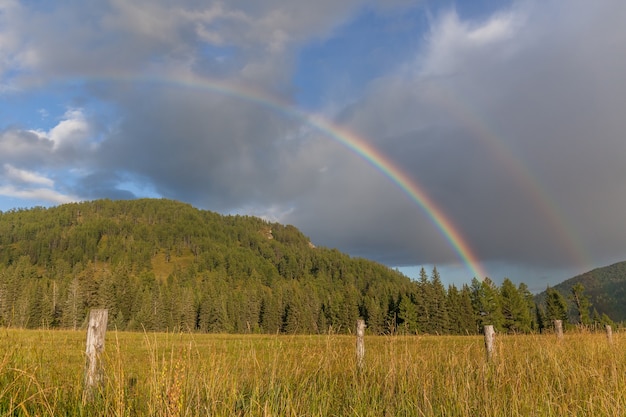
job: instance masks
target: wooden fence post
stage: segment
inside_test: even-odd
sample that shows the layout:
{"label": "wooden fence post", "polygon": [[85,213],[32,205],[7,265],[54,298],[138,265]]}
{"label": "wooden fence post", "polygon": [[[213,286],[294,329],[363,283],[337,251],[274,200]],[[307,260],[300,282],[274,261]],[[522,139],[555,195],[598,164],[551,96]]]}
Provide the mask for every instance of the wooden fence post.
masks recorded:
{"label": "wooden fence post", "polygon": [[487,359],[491,360],[493,353],[495,333],[493,325],[485,325],[484,328],[484,334],[485,344]]}
{"label": "wooden fence post", "polygon": [[108,319],[108,310],[104,309],[90,310],[89,322],[87,331],[86,350],[85,381],[84,381],[83,402],[91,401],[94,391],[98,388],[102,381],[102,371],[100,361],[100,354],[104,351],[105,341],[105,336]]}
{"label": "wooden fence post", "polygon": [[607,325],[605,326],[607,339],[609,344],[612,344],[613,340],[612,333],[612,327],[609,325]]}
{"label": "wooden fence post", "polygon": [[365,321],[362,319],[358,319],[356,325],[356,337],[357,335],[356,344],[357,367],[360,371],[364,367],[365,347],[364,341],[365,327]]}
{"label": "wooden fence post", "polygon": [[554,320],[555,333],[556,333],[558,339],[561,340],[563,337],[563,331],[562,320]]}

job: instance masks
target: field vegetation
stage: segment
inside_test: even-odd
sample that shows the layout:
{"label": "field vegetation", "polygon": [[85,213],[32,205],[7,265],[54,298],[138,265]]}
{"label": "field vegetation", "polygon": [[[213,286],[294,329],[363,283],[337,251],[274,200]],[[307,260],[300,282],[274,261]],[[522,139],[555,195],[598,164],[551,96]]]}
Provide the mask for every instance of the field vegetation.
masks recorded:
{"label": "field vegetation", "polygon": [[81,331],[2,329],[0,339],[0,415],[37,416],[78,415],[130,416],[135,415],[166,416],[509,416],[626,416],[626,338],[618,332],[610,345],[604,334],[569,332],[559,341],[554,334],[532,335],[497,335],[494,356],[487,361],[482,336],[366,336],[365,367],[359,371],[356,366],[355,337],[348,335],[226,335],[187,333],[139,333],[108,331],[103,358],[103,383],[91,402],[83,402],[83,378],[85,333]]}

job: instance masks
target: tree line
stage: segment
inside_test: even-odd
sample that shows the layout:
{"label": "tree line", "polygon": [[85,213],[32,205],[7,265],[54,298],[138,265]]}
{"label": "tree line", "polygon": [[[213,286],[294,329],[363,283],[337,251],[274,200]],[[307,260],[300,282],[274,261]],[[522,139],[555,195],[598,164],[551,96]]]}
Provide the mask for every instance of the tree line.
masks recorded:
{"label": "tree line", "polygon": [[418,280],[411,280],[398,271],[368,260],[350,257],[334,249],[317,248],[296,228],[245,216],[224,216],[174,201],[145,199],[124,201],[103,200],[0,213],[0,325],[20,327],[80,328],[91,308],[109,308],[109,325],[120,330],[223,332],[236,333],[306,333],[351,332],[357,319],[364,318],[370,333],[477,334],[484,324],[492,324],[501,332],[522,333],[542,331],[554,319],[566,317],[573,323],[592,324],[610,319],[592,314],[582,287],[567,297],[577,313],[572,312],[564,295],[549,289],[545,304],[538,304],[525,284],[515,285],[506,278],[499,287],[488,278],[461,286],[444,286],[436,268],[429,272],[422,269]]}

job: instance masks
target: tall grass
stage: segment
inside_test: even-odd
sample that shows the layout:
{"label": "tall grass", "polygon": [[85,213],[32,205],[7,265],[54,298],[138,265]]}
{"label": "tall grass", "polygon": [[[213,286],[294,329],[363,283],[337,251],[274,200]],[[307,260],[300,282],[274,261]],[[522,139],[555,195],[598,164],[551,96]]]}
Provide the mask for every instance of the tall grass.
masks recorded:
{"label": "tall grass", "polygon": [[497,336],[493,359],[486,359],[482,337],[406,336],[366,337],[365,367],[357,371],[354,336],[279,336],[117,333],[109,330],[103,359],[104,383],[92,402],[83,404],[82,397],[85,335],[81,332],[61,331],[33,331],[2,329],[0,333],[0,415],[157,416],[515,416],[626,416],[626,347],[622,334],[615,334],[611,346],[603,334],[568,334],[559,342],[554,335],[517,336]]}

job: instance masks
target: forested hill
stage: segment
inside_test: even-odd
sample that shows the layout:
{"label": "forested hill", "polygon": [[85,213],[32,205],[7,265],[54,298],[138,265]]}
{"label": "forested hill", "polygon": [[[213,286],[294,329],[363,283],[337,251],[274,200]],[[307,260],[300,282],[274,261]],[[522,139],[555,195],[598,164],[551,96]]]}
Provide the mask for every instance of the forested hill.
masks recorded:
{"label": "forested hill", "polygon": [[103,200],[0,213],[0,326],[70,328],[82,327],[90,308],[109,309],[109,325],[120,330],[173,330],[208,332],[311,333],[352,332],[357,318],[365,319],[369,332],[376,334],[399,332],[442,334],[476,334],[486,324],[493,324],[498,331],[523,332],[541,330],[543,324],[564,314],[561,299],[555,299],[544,312],[538,308],[526,286],[505,280],[499,288],[489,279],[461,286],[444,288],[436,268],[429,274],[422,269],[419,280],[413,281],[397,271],[372,261],[350,257],[336,250],[316,247],[296,228],[245,216],[225,216],[170,200],[141,199],[121,201]]}
{"label": "forested hill", "polygon": [[[569,279],[553,287],[561,293],[568,295],[572,294],[572,288],[577,284],[582,284],[591,304],[591,310],[593,315],[606,314],[612,319],[618,321],[626,321],[626,261],[610,265],[605,267],[597,268],[585,273]],[[541,299],[545,299],[545,292],[537,296]]]}
{"label": "forested hill", "polygon": [[89,308],[104,307],[109,309],[109,321],[119,329],[170,330],[174,329],[225,332],[327,332],[331,326],[337,331],[353,328],[356,319],[366,313],[374,331],[381,331],[386,324],[390,299],[409,292],[412,285],[408,278],[395,270],[368,260],[352,258],[335,250],[314,247],[306,236],[292,226],[286,226],[247,216],[224,216],[175,201],[144,199],[123,201],[104,200],[25,210],[15,210],[0,214],[0,325],[77,327],[81,326]]}

